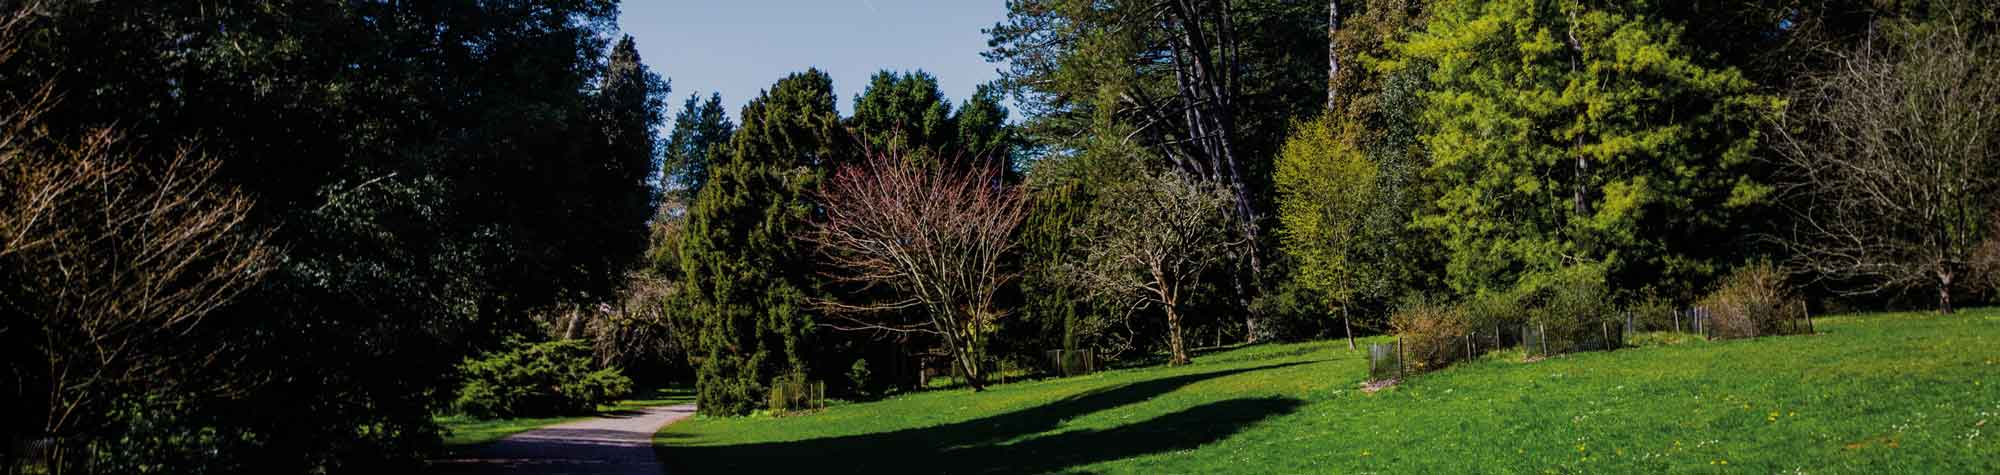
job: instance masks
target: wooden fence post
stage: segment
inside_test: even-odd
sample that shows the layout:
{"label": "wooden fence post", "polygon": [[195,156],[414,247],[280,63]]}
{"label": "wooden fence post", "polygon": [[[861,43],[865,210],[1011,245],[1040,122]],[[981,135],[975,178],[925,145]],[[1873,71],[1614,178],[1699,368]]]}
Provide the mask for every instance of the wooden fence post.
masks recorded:
{"label": "wooden fence post", "polygon": [[1607,350],[1610,349],[1610,345],[1608,323],[1600,319],[1600,345],[1604,347],[1603,350]]}
{"label": "wooden fence post", "polygon": [[1803,301],[1799,301],[1799,305],[1806,324],[1808,334],[1816,334],[1816,330],[1813,325],[1809,307]]}
{"label": "wooden fence post", "polygon": [[1406,353],[1401,335],[1398,335],[1396,343],[1396,349],[1398,357],[1397,361],[1398,365],[1397,370],[1397,375],[1398,379],[1402,379],[1406,377],[1406,365],[1405,358]]}
{"label": "wooden fence post", "polygon": [[1548,336],[1546,333],[1546,324],[1538,325],[1537,331],[1538,341],[1541,347],[1541,355],[1548,356],[1548,349],[1547,340]]}

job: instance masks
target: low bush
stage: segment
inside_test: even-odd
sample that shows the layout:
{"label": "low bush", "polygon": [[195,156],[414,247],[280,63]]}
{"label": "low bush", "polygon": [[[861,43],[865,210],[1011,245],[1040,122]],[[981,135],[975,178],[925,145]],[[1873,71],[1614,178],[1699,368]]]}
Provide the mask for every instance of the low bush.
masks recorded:
{"label": "low bush", "polygon": [[464,382],[454,406],[466,415],[482,418],[511,417],[539,417],[586,414],[593,412],[598,404],[607,404],[627,395],[631,390],[632,382],[615,368],[594,368],[592,348],[583,340],[561,340],[540,343],[512,342],[509,349],[489,354],[483,358],[466,360],[459,368]]}
{"label": "low bush", "polygon": [[1626,312],[1630,315],[1631,331],[1636,332],[1661,331],[1675,330],[1679,322],[1675,314],[1676,309],[1671,301],[1660,297],[1650,295],[1637,301],[1626,307]]}
{"label": "low bush", "polygon": [[[1459,304],[1458,311],[1464,318],[1471,331],[1483,339],[1491,339],[1506,333],[1513,333],[1518,337],[1519,327],[1529,319],[1529,312],[1522,304],[1520,295],[1516,292],[1500,291],[1498,292],[1481,292]],[[1499,342],[1492,342],[1497,347]]]}
{"label": "low bush", "polygon": [[1408,371],[1415,373],[1440,369],[1462,359],[1469,357],[1466,342],[1468,328],[1464,316],[1451,307],[1425,303],[1407,306],[1391,315],[1391,325],[1402,347],[1401,358]]}
{"label": "low bush", "polygon": [[1737,269],[1722,281],[1715,290],[1701,300],[1699,305],[1709,312],[1711,328],[1709,332],[1712,338],[1748,338],[1757,336],[1808,332],[1808,325],[1805,321],[1803,302],[1791,292],[1785,281],[1785,276],[1771,263],[1759,263]]}
{"label": "low bush", "polygon": [[1605,284],[1601,266],[1581,265],[1544,275],[1527,286],[1529,324],[1536,337],[1531,353],[1558,354],[1582,351],[1607,350],[1621,346],[1622,322],[1615,314],[1608,289]]}
{"label": "low bush", "polygon": [[858,357],[850,367],[846,375],[855,393],[861,395],[866,395],[867,388],[869,388],[872,381],[872,373],[868,366],[866,359]]}

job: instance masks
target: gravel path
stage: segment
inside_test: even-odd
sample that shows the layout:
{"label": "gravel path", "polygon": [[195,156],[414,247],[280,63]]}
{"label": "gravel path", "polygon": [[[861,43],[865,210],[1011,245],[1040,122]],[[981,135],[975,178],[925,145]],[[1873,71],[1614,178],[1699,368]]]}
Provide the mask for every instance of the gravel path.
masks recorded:
{"label": "gravel path", "polygon": [[507,437],[482,448],[467,458],[437,461],[431,467],[439,472],[474,474],[631,474],[658,475],[663,473],[663,467],[656,458],[651,438],[661,427],[692,415],[696,409],[693,403],[649,408],[535,429]]}

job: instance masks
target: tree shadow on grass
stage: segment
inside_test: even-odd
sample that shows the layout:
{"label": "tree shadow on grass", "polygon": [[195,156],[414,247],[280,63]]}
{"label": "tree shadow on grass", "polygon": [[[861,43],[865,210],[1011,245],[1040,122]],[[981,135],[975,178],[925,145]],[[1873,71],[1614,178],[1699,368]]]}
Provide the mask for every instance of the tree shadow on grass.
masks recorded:
{"label": "tree shadow on grass", "polygon": [[663,461],[676,473],[814,473],[839,472],[898,473],[1015,473],[1052,471],[1074,466],[1192,448],[1224,439],[1261,420],[1294,412],[1302,402],[1293,398],[1269,397],[1223,400],[1108,429],[1083,429],[1044,434],[1079,416],[1141,402],[1203,380],[1309,363],[1297,362],[1161,378],[1098,389],[1026,409],[944,425],[883,432],[792,441],[721,446],[669,447],[662,450]]}

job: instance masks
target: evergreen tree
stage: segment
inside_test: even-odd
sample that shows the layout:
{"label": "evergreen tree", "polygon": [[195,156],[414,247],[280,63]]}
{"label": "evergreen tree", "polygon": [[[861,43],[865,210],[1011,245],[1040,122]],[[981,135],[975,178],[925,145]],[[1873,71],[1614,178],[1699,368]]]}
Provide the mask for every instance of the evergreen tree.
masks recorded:
{"label": "evergreen tree", "polygon": [[697,366],[698,402],[706,414],[744,414],[763,399],[774,377],[807,372],[813,318],[805,304],[813,286],[809,250],[799,237],[817,211],[810,198],[828,171],[850,157],[849,139],[839,124],[830,77],[816,69],[785,77],[741,110],[742,126],[732,138],[725,153],[714,157],[711,175],[691,210],[682,249],[684,284],[699,337],[690,361]]}
{"label": "evergreen tree", "polygon": [[852,131],[872,149],[883,152],[894,147],[915,158],[949,158],[998,161],[1005,165],[1011,179],[1013,175],[1013,154],[1019,149],[1014,128],[1006,123],[1009,112],[1001,103],[1001,91],[996,84],[983,84],[954,112],[934,77],[921,70],[901,75],[884,70],[872,77],[870,85],[854,99],[854,115],[847,122]]}
{"label": "evergreen tree", "polygon": [[889,150],[919,151],[923,154],[945,154],[953,151],[958,133],[957,122],[951,114],[951,106],[939,88],[936,79],[927,72],[917,71],[898,75],[889,71],[880,71],[873,76],[864,91],[854,99],[854,110],[848,124],[867,146],[878,153],[885,153]]}
{"label": "evergreen tree", "polygon": [[1002,92],[996,84],[990,83],[977,86],[972,97],[968,98],[959,109],[955,117],[957,128],[956,147],[965,154],[1001,161],[1010,178],[1016,173],[1014,155],[1020,148],[1014,127],[1006,123],[1010,111],[1001,105]]}
{"label": "evergreen tree", "polygon": [[571,235],[581,237],[573,262],[586,265],[585,275],[596,276],[601,282],[593,287],[601,298],[608,295],[628,266],[645,252],[649,230],[646,223],[656,208],[660,190],[649,180],[658,173],[660,165],[656,129],[664,119],[664,98],[669,91],[668,84],[643,64],[632,37],[628,35],[620,39],[612,49],[595,99],[593,115],[601,131],[601,153],[593,159],[602,161],[601,165],[572,168],[587,175],[580,191],[588,202],[571,209],[573,213],[581,213]]}
{"label": "evergreen tree", "polygon": [[662,188],[679,196],[683,202],[688,202],[698,195],[709,176],[709,168],[717,147],[725,146],[734,134],[736,125],[725,115],[720,94],[715,92],[705,101],[701,101],[698,95],[690,95],[675,118],[673,127],[665,147],[663,169],[665,173]]}

